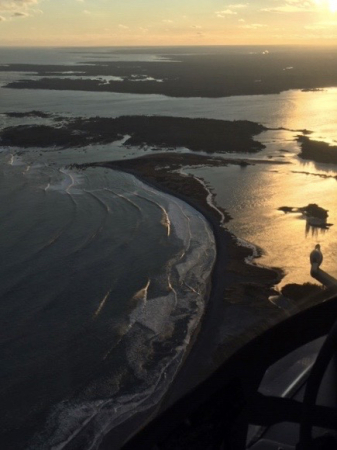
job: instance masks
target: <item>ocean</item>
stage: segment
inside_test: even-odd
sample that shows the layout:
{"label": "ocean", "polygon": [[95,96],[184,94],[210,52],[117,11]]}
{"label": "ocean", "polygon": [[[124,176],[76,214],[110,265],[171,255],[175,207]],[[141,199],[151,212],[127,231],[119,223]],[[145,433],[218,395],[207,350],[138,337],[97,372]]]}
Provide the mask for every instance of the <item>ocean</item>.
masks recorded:
{"label": "ocean", "polygon": [[[0,320],[1,384],[0,447],[8,449],[97,449],[106,433],[136,414],[150,409],[160,401],[182,364],[206,308],[209,281],[216,254],[214,237],[210,226],[202,215],[184,202],[157,190],[128,174],[104,168],[74,169],[69,165],[120,159],[150,153],[151,149],[124,148],[122,140],[110,145],[93,145],[79,149],[17,149],[0,146],[1,248]],[[255,138],[266,144],[266,149],[250,158],[276,164],[257,164],[244,168],[234,165],[215,168],[186,168],[216,193],[216,202],[230,213],[233,219],[226,227],[247,245],[256,245],[263,251],[259,264],[284,268],[286,275],[281,283],[309,281],[308,253],[315,243],[322,243],[326,271],[336,277],[337,239],[335,226],[326,231],[307,230],[302,218],[282,214],[277,208],[283,206],[303,206],[314,201],[329,210],[329,221],[336,224],[336,169],[332,166],[299,161],[296,129],[313,130],[312,137],[329,142],[337,142],[336,115],[337,88],[316,92],[287,91],[280,94],[218,98],[173,98],[164,96],[91,92],[5,89],[0,88],[0,127],[34,123],[50,124],[50,119],[8,117],[4,113],[38,111],[70,117],[117,117],[121,115],[166,115],[178,117],[251,120],[272,128],[284,128],[263,133]],[[157,54],[110,52],[105,49],[0,49],[0,63],[60,64],[65,66],[93,59],[151,61],[161,60]],[[21,72],[0,72],[0,86],[25,77]]]}

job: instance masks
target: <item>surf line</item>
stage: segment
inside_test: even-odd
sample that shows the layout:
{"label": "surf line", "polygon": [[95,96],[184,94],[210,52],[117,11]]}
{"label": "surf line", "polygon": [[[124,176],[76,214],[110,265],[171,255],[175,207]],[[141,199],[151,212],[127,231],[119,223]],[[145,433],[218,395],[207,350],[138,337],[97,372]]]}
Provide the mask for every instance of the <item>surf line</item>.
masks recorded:
{"label": "surf line", "polygon": [[260,258],[264,253],[263,249],[256,245],[236,236],[236,240],[238,245],[249,249],[252,250],[252,255],[248,255],[244,260],[246,264],[263,268],[270,270],[271,269],[269,266],[261,264],[256,262],[256,259]]}
{"label": "surf line", "polygon": [[[147,199],[149,198],[144,197],[137,193],[134,194],[134,195],[146,201],[155,205],[159,208],[160,208],[163,213],[163,215],[160,223],[167,229],[167,236],[170,236],[171,232],[171,224],[169,216],[165,208],[158,203],[153,200]],[[143,189],[150,192],[152,192],[148,189]]]}
{"label": "surf line", "polygon": [[119,194],[113,191],[112,189],[104,188],[104,190],[111,193],[116,197],[120,198],[127,202],[137,209],[138,211],[142,212],[141,208],[134,202],[126,196],[122,194]]}
{"label": "surf line", "polygon": [[64,169],[60,169],[59,171],[63,174],[69,177],[71,182],[68,187],[64,190],[70,195],[70,190],[76,183],[75,179],[72,174]]}
{"label": "surf line", "polygon": [[146,301],[147,299],[147,295],[149,287],[151,283],[151,280],[149,279],[146,285],[142,288],[133,296],[132,300],[142,300]]}
{"label": "surf line", "polygon": [[100,303],[99,306],[95,312],[93,318],[96,318],[99,314],[104,306],[112,290],[112,288],[111,288],[104,297]]}

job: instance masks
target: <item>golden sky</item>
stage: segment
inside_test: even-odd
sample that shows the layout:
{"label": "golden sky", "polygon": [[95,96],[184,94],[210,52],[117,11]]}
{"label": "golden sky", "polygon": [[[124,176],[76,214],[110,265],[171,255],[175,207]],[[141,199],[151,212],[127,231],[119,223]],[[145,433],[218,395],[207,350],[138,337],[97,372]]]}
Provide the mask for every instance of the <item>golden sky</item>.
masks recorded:
{"label": "golden sky", "polygon": [[337,45],[337,0],[252,0],[248,2],[232,0],[88,0],[0,0],[0,45],[5,46],[100,46],[155,45],[196,45],[283,44]]}

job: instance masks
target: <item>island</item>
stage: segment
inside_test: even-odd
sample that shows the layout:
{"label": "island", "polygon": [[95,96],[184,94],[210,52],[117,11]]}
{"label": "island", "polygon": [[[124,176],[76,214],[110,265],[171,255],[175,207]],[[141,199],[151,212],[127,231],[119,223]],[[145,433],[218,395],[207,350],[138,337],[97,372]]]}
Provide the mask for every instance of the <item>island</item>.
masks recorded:
{"label": "island", "polygon": [[301,146],[301,152],[299,155],[300,158],[313,161],[320,163],[337,164],[337,145],[331,145],[327,142],[312,140],[306,136],[298,136],[297,139]]}
{"label": "island", "polygon": [[327,223],[328,214],[328,210],[325,209],[314,203],[311,203],[306,206],[302,207],[296,207],[284,206],[277,209],[286,213],[300,213],[306,218],[307,226],[310,227],[310,226],[320,228],[327,229],[334,224],[330,223]]}

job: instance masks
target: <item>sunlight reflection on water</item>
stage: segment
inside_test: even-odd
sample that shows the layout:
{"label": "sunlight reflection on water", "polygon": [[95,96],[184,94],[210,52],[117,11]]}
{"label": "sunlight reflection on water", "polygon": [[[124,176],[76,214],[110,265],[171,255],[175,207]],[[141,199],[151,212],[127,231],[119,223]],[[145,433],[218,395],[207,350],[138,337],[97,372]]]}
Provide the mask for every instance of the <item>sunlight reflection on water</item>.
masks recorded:
{"label": "sunlight reflection on water", "polygon": [[[204,118],[227,120],[249,120],[261,123],[268,127],[282,127],[294,130],[307,129],[313,131],[313,138],[332,142],[337,139],[337,129],[335,125],[337,120],[337,88],[330,88],[322,91],[304,92],[297,90],[286,91],[279,94],[242,96],[219,98],[175,98],[162,95],[126,94],[107,92],[62,91],[18,89],[1,89],[1,96],[0,113],[14,110],[21,111],[41,110],[52,113],[82,116],[96,116],[98,111],[101,117],[117,117],[123,115],[148,115],[150,110],[151,115],[167,115],[177,117]],[[8,79],[8,75],[0,74],[0,82]],[[23,73],[19,78],[25,78]]]}
{"label": "sunlight reflection on water", "polygon": [[[203,178],[213,186],[217,195],[217,202],[227,210],[234,219],[228,225],[228,229],[241,238],[257,245],[263,249],[264,254],[257,262],[264,265],[284,268],[286,275],[279,286],[290,283],[316,282],[310,277],[309,254],[316,243],[320,243],[324,256],[322,268],[333,276],[337,277],[337,214],[336,210],[337,190],[337,181],[333,178],[323,178],[293,171],[308,171],[307,167],[300,163],[296,165],[284,166],[274,165],[268,166],[262,165],[250,166],[243,169],[238,166],[211,168],[193,169],[193,173],[199,177]],[[328,230],[312,229],[306,234],[306,221],[301,214],[285,214],[277,209],[282,206],[291,206],[298,207],[305,206],[309,203],[316,203],[329,211],[328,222],[335,224]],[[336,175],[336,171],[331,174]]]}

